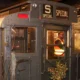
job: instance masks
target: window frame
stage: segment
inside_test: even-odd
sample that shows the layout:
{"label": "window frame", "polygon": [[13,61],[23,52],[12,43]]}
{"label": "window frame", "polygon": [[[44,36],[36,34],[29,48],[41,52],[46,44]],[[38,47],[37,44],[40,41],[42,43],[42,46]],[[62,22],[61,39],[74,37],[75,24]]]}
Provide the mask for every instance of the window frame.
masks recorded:
{"label": "window frame", "polygon": [[[67,30],[61,29],[63,30],[51,29],[47,29],[47,27],[45,33],[46,31],[45,35],[46,34],[45,40],[46,38],[46,44],[45,42],[46,46],[45,44],[46,49],[44,50],[46,50],[48,46],[53,46],[54,48],[55,44],[47,44],[47,32],[48,30],[55,31],[63,31],[64,33],[64,46],[63,44],[64,48],[64,57],[58,57],[58,59],[64,59],[66,57],[66,53],[67,41]],[[46,53],[45,54],[46,60],[52,61],[53,60],[57,60],[55,58],[51,59],[48,58],[48,53],[49,52],[45,51]]]}
{"label": "window frame", "polygon": [[[32,26],[20,27],[22,26],[19,27],[15,26],[17,27],[13,27],[10,29],[15,28],[20,29],[18,28],[22,29],[21,28],[23,29],[26,28],[30,29],[28,28],[34,28],[35,30],[35,34],[34,32],[35,36],[35,40],[33,41],[35,41],[34,48],[35,48],[34,52],[18,52],[15,51],[15,53],[20,54],[18,53],[22,54],[23,53],[25,54],[28,53],[26,54],[30,53],[29,54],[37,52],[36,51],[36,31],[37,31],[36,27]],[[12,45],[12,44],[11,42],[11,47]],[[12,42],[12,40],[10,41]],[[12,51],[14,51],[13,49]],[[28,33],[28,32],[27,31],[27,33]],[[12,34],[12,33],[11,32],[11,34]],[[28,45],[28,44],[27,43],[27,45]]]}

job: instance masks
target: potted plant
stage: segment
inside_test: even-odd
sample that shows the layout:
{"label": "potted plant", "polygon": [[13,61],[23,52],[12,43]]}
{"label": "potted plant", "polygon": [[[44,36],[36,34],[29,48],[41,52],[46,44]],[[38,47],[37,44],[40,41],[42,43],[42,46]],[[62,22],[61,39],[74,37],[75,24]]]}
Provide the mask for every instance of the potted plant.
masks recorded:
{"label": "potted plant", "polygon": [[47,71],[49,71],[51,75],[50,78],[53,80],[61,80],[66,77],[66,73],[68,69],[66,63],[62,63],[61,61],[57,61],[56,63],[56,67],[52,67]]}

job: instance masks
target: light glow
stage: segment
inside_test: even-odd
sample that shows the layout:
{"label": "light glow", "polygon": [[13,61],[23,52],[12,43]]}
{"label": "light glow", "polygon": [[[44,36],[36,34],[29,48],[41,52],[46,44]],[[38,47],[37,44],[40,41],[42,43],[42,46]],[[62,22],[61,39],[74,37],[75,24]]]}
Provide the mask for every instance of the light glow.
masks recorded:
{"label": "light glow", "polygon": [[11,28],[12,32],[16,33],[16,32],[13,28],[12,30]]}
{"label": "light glow", "polygon": [[56,55],[62,55],[64,52],[64,50],[62,49],[56,49],[54,53]]}
{"label": "light glow", "polygon": [[28,14],[18,14],[18,18],[26,19],[29,18]]}
{"label": "light glow", "polygon": [[4,17],[2,18],[0,18],[0,28],[1,26],[1,25],[4,19]]}

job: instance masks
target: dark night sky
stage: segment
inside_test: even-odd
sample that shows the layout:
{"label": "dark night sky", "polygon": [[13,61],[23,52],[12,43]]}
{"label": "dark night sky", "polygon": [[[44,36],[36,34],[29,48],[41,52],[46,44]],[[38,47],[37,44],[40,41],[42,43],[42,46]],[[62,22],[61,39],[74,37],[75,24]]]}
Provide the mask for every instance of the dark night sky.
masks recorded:
{"label": "dark night sky", "polygon": [[77,4],[79,2],[80,4],[80,0],[62,0],[61,2],[66,4],[73,5]]}
{"label": "dark night sky", "polygon": [[[6,7],[10,6],[17,3],[21,1],[26,1],[24,0],[0,0],[0,9],[2,9]],[[64,3],[70,5],[74,5],[78,3],[79,5],[80,1],[80,0],[62,0],[59,2]]]}

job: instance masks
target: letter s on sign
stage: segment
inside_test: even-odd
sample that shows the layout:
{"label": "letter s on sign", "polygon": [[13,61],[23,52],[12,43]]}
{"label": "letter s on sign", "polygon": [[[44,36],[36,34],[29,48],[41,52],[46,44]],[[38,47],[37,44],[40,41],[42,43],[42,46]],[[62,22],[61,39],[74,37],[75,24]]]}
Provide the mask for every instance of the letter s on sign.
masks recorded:
{"label": "letter s on sign", "polygon": [[49,14],[50,12],[51,14],[51,6],[49,5],[45,5],[45,13]]}

